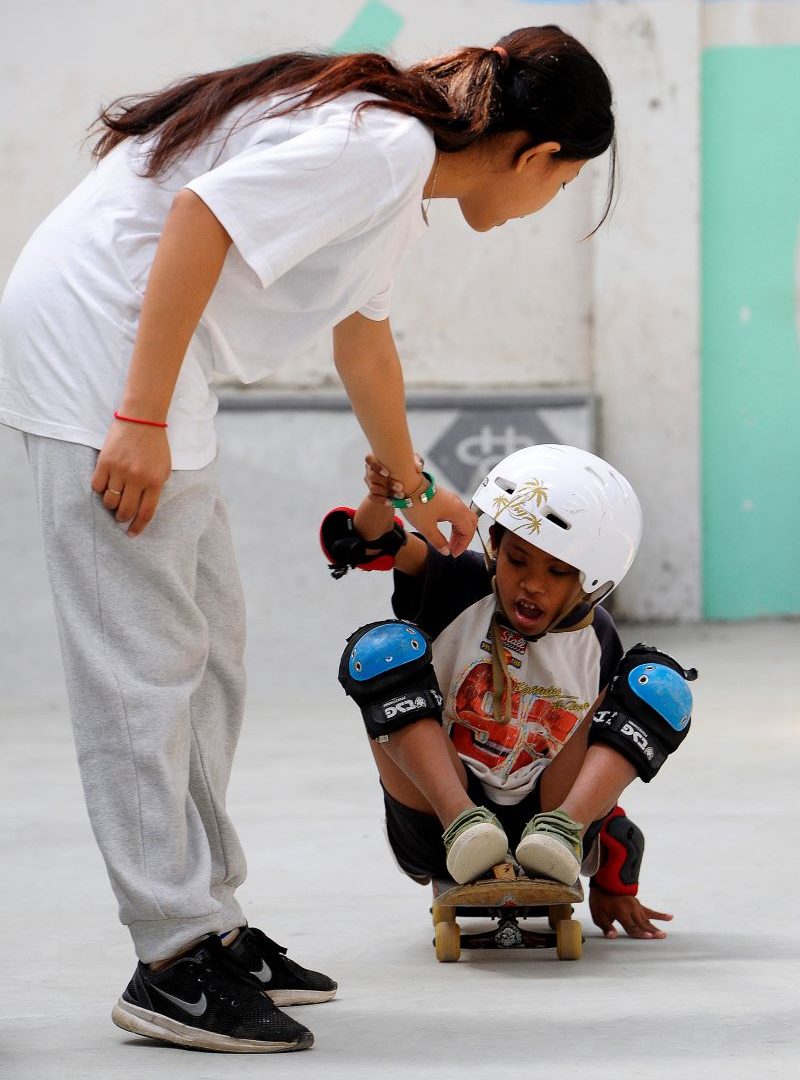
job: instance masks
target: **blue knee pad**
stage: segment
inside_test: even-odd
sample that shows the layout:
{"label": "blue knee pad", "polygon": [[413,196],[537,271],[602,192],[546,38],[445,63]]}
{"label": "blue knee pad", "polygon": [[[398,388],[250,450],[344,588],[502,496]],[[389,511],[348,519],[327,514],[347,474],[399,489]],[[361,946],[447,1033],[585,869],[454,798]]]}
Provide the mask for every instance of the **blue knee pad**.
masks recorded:
{"label": "blue knee pad", "polygon": [[639,644],[629,650],[621,660],[605,698],[593,718],[588,737],[589,746],[598,742],[610,745],[633,764],[642,780],[649,782],[657,773],[668,756],[676,750],[688,733],[691,721],[692,695],[687,683],[697,678],[696,669],[686,670],[671,657],[650,646]]}
{"label": "blue knee pad", "polygon": [[345,691],[360,706],[368,734],[373,740],[386,741],[391,733],[425,718],[433,718],[441,722],[442,700],[432,663],[431,641],[427,634],[412,623],[396,620],[385,620],[364,625],[349,638],[340,662],[338,678]]}

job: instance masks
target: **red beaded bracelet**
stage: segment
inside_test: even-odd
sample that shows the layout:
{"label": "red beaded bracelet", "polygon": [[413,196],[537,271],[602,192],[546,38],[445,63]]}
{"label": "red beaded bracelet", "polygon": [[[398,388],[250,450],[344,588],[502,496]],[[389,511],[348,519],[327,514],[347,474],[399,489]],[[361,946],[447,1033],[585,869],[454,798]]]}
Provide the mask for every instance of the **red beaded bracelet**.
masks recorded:
{"label": "red beaded bracelet", "polygon": [[114,418],[121,421],[156,427],[164,429],[168,427],[167,422],[159,422],[145,419],[135,418],[120,414],[117,410],[114,413]]}

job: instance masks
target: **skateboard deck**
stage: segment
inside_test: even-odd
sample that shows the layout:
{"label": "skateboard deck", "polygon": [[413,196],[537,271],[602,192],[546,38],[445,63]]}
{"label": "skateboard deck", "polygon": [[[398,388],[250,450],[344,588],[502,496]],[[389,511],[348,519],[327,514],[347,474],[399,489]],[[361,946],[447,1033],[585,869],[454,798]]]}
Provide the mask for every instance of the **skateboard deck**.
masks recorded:
{"label": "skateboard deck", "polygon": [[[580,922],[573,918],[572,905],[583,901],[583,890],[580,880],[569,886],[550,879],[527,877],[517,864],[502,863],[476,882],[460,885],[449,879],[432,880],[433,900],[431,911],[435,932],[434,945],[439,962],[457,962],[462,948],[484,949],[555,948],[559,959],[580,959],[583,939]],[[497,926],[490,931],[462,934],[457,917],[481,917],[496,920]],[[537,917],[547,918],[550,929],[535,931],[518,925],[518,921]]]}

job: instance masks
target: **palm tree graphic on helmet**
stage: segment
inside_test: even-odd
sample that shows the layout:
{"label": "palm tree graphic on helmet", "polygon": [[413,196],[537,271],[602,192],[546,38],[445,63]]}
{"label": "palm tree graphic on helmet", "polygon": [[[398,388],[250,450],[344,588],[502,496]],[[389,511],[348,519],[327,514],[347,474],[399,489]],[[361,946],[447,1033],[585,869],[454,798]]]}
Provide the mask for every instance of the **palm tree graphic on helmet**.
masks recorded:
{"label": "palm tree graphic on helmet", "polygon": [[517,488],[513,495],[501,495],[494,498],[493,503],[495,516],[504,511],[520,521],[532,533],[539,533],[541,528],[541,519],[526,504],[533,502],[537,507],[541,507],[546,501],[548,497],[548,490],[539,479],[533,478]]}

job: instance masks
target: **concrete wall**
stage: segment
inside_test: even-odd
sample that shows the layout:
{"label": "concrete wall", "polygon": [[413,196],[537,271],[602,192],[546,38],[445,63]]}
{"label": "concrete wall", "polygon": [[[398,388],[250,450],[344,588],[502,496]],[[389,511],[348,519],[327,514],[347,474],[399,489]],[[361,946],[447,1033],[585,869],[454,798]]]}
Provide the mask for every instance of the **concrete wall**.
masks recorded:
{"label": "concrete wall", "polygon": [[[433,204],[431,229],[409,258],[398,277],[393,321],[411,387],[584,390],[597,396],[597,448],[630,475],[645,505],[646,533],[639,561],[619,595],[619,613],[635,618],[696,619],[702,614],[701,554],[700,177],[701,60],[705,47],[800,42],[797,1],[605,0],[543,3],[520,0],[306,0],[265,4],[256,0],[140,0],[135,6],[115,0],[33,0],[4,12],[0,72],[0,154],[0,282],[32,229],[89,167],[81,142],[86,126],[102,104],[122,93],[149,90],[190,71],[209,69],[289,47],[386,48],[407,61],[464,43],[489,43],[514,26],[557,21],[585,42],[605,65],[616,91],[623,187],[613,220],[595,238],[581,243],[601,204],[606,180],[606,162],[594,163],[545,213],[484,236],[473,235],[445,201]],[[329,388],[335,384],[327,341],[278,368],[272,385],[294,388]],[[722,529],[713,545],[729,543]],[[0,479],[13,466],[0,461]],[[717,554],[705,544],[707,562]]]}
{"label": "concrete wall", "polygon": [[698,4],[686,1],[596,5],[594,41],[615,82],[619,118],[623,184],[619,207],[605,236],[594,245],[592,384],[600,397],[601,447],[610,460],[622,462],[642,502],[645,522],[644,544],[622,593],[623,611],[638,618],[696,618],[700,615],[698,408],[698,260],[699,138],[698,91],[700,40]]}

